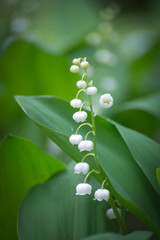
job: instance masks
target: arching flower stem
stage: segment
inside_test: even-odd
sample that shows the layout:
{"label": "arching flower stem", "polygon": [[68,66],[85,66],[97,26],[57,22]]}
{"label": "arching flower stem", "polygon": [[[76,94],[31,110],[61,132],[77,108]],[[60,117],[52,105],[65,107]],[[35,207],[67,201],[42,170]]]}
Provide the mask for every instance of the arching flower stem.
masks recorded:
{"label": "arching flower stem", "polygon": [[101,173],[100,172],[94,169],[90,171],[86,176],[84,180],[84,182],[85,184],[90,174],[94,173],[93,172],[97,174]]}
{"label": "arching flower stem", "polygon": [[101,106],[94,114],[94,116],[96,116],[98,112],[103,108]]}
{"label": "arching flower stem", "polygon": [[88,136],[90,133],[94,134],[93,130],[91,131],[90,131],[86,134],[85,139],[86,141],[88,137]]}
{"label": "arching flower stem", "polygon": [[81,127],[86,125],[92,128],[92,125],[89,123],[84,123],[80,125],[77,129],[75,135],[77,135],[79,130]]}
{"label": "arching flower stem", "polygon": [[86,154],[84,157],[83,157],[81,162],[85,162],[83,161],[89,156],[94,156],[95,158],[95,154],[91,153]]}
{"label": "arching flower stem", "polygon": [[86,101],[84,102],[83,102],[79,110],[80,112],[85,104],[91,105],[90,104],[90,103]]}
{"label": "arching flower stem", "polygon": [[82,91],[85,92],[85,90],[83,89],[80,89],[77,93],[76,98],[77,100],[79,95]]}

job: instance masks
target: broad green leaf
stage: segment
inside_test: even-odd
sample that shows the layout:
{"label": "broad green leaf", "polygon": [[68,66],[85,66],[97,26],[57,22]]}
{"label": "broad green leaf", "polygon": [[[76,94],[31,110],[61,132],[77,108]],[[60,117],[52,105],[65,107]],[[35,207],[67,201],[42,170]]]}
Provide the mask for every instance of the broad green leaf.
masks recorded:
{"label": "broad green leaf", "polygon": [[[21,205],[18,216],[18,232],[19,240],[42,240],[46,239],[50,240],[54,239],[63,240],[68,240],[79,239],[83,237],[88,236],[92,234],[100,233],[108,231],[113,231],[113,227],[111,221],[107,219],[105,212],[109,207],[106,201],[103,202],[93,201],[93,194],[89,196],[76,196],[75,191],[76,185],[84,180],[84,176],[74,174],[73,168],[73,164],[71,164],[66,171],[57,175],[53,178],[44,184],[39,185],[30,190],[26,197],[24,199]],[[90,183],[93,187],[93,192],[99,186],[95,180],[91,179]]]}
{"label": "broad green leaf", "polygon": [[159,105],[160,99],[160,92],[154,94],[141,98],[133,100],[129,102],[124,103],[121,107],[120,105],[119,111],[122,111],[136,109],[144,111],[149,113],[153,115],[158,118],[160,118],[160,103]]}
{"label": "broad green leaf", "polygon": [[160,186],[160,168],[157,168],[156,170],[157,178]]}
{"label": "broad green leaf", "polygon": [[[160,196],[160,189],[157,180],[156,173],[156,169],[159,167],[160,163],[160,145],[156,143],[150,139],[141,134],[136,134],[138,133],[130,129],[124,127],[116,123],[115,123],[118,130],[126,143],[136,162],[139,166],[143,172],[157,192]],[[143,155],[142,152],[142,148],[143,150]]]}
{"label": "broad green leaf", "polygon": [[51,157],[41,150],[38,146],[27,140],[12,136],[8,136],[2,143],[0,147],[0,204],[1,205],[0,212],[0,239],[4,239],[6,240],[13,239],[17,239],[16,226],[17,215],[20,203],[27,192],[30,188],[47,180],[53,175],[60,171],[64,170],[65,166],[59,161]]}
{"label": "broad green leaf", "polygon": [[86,238],[80,239],[83,240],[147,240],[151,238],[152,234],[151,232],[143,231],[135,231],[137,232],[133,232],[125,236],[120,235],[115,233],[109,233],[94,235]]}
{"label": "broad green leaf", "polygon": [[[141,134],[135,132],[137,139],[138,137],[139,144],[143,146],[141,149],[141,155],[135,155],[134,150],[134,145],[132,151],[129,148],[128,144],[124,141],[123,136],[119,131],[119,125],[110,121],[97,116],[96,118],[97,140],[97,150],[100,164],[105,173],[109,178],[113,186],[109,189],[115,197],[128,209],[147,225],[159,236],[160,234],[160,217],[156,209],[160,207],[160,200],[159,195],[156,191],[155,188],[152,184],[155,180],[150,182],[153,172],[153,167],[149,171],[150,163],[149,158],[152,153],[154,163],[158,158],[159,165],[160,148],[158,144],[145,137],[146,136],[141,137]],[[84,154],[79,152],[76,146],[73,147],[68,140],[69,136],[74,133],[79,124],[73,122],[72,115],[74,111],[67,102],[53,97],[16,97],[16,98],[22,108],[29,117],[39,125],[42,130],[70,156],[78,163]],[[86,131],[83,127],[80,132],[84,137],[86,132]],[[148,148],[148,146],[152,141],[153,148]],[[93,160],[89,158],[89,162],[92,164]],[[139,157],[142,157],[143,161],[140,161]],[[156,153],[152,152],[156,149]],[[146,177],[146,173],[150,175]],[[130,143],[130,148],[133,146]]]}

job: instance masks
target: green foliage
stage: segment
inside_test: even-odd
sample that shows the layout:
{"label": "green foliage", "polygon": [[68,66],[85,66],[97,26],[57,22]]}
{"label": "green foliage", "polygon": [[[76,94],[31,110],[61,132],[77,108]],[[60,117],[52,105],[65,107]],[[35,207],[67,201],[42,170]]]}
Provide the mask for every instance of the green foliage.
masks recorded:
{"label": "green foliage", "polygon": [[125,236],[122,236],[118,234],[112,233],[108,233],[96,235],[94,236],[95,235],[85,238],[81,239],[84,240],[145,240],[150,239],[152,234],[151,232],[143,231],[135,231],[137,232],[132,232],[132,233]]}
{"label": "green foliage", "polygon": [[[156,181],[155,168],[159,167],[160,161],[159,157],[160,155],[160,149],[159,145],[146,137],[138,133],[125,128],[116,123],[97,116],[96,118],[97,140],[97,151],[99,159],[99,162],[104,172],[109,178],[111,182],[110,191],[125,207],[140,219],[160,237],[160,228],[159,230],[160,216],[155,208],[160,207],[160,201],[159,196],[160,190]],[[74,133],[77,127],[77,123],[73,123],[72,116],[74,110],[72,110],[68,103],[53,97],[25,97],[17,96],[16,99],[26,114],[57,144],[70,156],[76,161],[79,162],[83,154],[80,154],[76,147],[71,146],[68,140],[69,136]],[[81,133],[84,137],[84,129],[82,129]],[[151,157],[154,164],[151,167]],[[135,142],[136,140],[136,144],[132,144]],[[90,158],[90,163],[92,162]]]}
{"label": "green foliage", "polygon": [[[109,208],[108,203],[104,202],[100,203],[96,201],[93,201],[93,196],[76,196],[75,191],[76,185],[82,181],[83,183],[83,176],[76,176],[73,172],[73,164],[71,164],[66,171],[63,172],[54,177],[49,181],[44,184],[37,186],[30,190],[26,197],[24,199],[21,205],[18,217],[18,235],[20,240],[37,240],[35,239],[42,240],[46,239],[50,240],[55,239],[62,240],[66,240],[79,239],[86,236],[107,231],[114,231],[111,221],[105,216],[105,211]],[[93,191],[97,188],[99,184],[97,184],[95,180],[91,179],[90,183],[94,186]]]}
{"label": "green foliage", "polygon": [[16,226],[16,222],[19,206],[23,198],[30,188],[37,184],[41,184],[47,180],[53,175],[60,171],[64,170],[65,166],[59,161],[53,158],[42,151],[38,146],[31,142],[27,140],[12,136],[8,136],[2,143],[0,147],[0,196],[1,194],[0,203],[1,207],[0,212],[0,238],[6,240],[13,239],[17,239]]}

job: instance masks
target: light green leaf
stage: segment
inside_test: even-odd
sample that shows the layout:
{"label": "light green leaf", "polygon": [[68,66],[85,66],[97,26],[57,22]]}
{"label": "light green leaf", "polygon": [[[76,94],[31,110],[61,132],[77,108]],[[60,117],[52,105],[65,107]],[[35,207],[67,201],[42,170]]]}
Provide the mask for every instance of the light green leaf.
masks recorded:
{"label": "light green leaf", "polygon": [[160,186],[160,168],[157,168],[156,170],[157,178]]}
{"label": "light green leaf", "polygon": [[[35,187],[29,191],[29,192],[22,202],[18,217],[18,235],[20,240],[42,240],[46,239],[50,240],[54,239],[63,240],[68,240],[79,239],[82,237],[88,236],[92,234],[101,233],[107,231],[113,231],[113,227],[111,221],[107,219],[105,212],[109,206],[106,201],[103,202],[93,201],[93,195],[89,196],[76,196],[75,191],[76,185],[84,180],[84,176],[80,175],[75,175],[73,171],[73,164],[71,164],[67,170],[59,174],[52,179],[45,183]],[[99,186],[95,180],[91,179],[90,183],[93,187],[93,192]]]}
{"label": "light green leaf", "polygon": [[16,223],[19,206],[24,196],[30,188],[38,184],[42,183],[48,179],[56,173],[65,169],[65,166],[59,161],[55,159],[48,155],[44,152],[36,145],[26,140],[17,137],[9,136],[1,143],[0,149],[0,203],[1,207],[0,212],[0,239],[10,240],[11,239],[17,239]]}
{"label": "light green leaf", "polygon": [[151,238],[152,234],[151,232],[143,231],[135,231],[137,232],[133,232],[125,236],[120,235],[115,233],[107,233],[103,234],[95,235],[85,238],[81,239],[84,240],[147,240]]}
{"label": "light green leaf", "polygon": [[160,103],[159,105],[160,99],[160,92],[153,94],[152,95],[137,99],[125,103],[119,107],[119,111],[132,110],[132,109],[136,110],[141,110],[149,113],[158,118],[160,118]]}
{"label": "light green leaf", "polygon": [[[150,163],[150,155],[152,154],[154,163],[160,157],[160,146],[156,143],[152,142],[153,148],[148,148],[148,146],[152,141],[145,136],[141,137],[141,134],[135,132],[140,144],[146,148],[141,148],[141,155],[135,155],[134,149],[130,150],[119,131],[119,125],[110,121],[97,116],[96,118],[97,140],[97,151],[100,164],[105,173],[109,178],[113,186],[109,189],[115,197],[128,209],[147,225],[159,236],[160,234],[160,217],[156,209],[160,207],[160,202],[159,195],[156,191],[157,187],[154,188],[152,184],[155,180],[150,182],[153,172],[153,167],[149,171]],[[53,97],[19,97],[16,98],[20,105],[27,115],[39,125],[42,130],[66,152],[70,156],[76,161],[79,162],[83,155],[83,153],[79,153],[77,147],[70,144],[68,140],[69,136],[74,133],[78,125],[72,120],[72,115],[74,111],[67,102]],[[84,136],[87,130],[83,129],[79,132]],[[92,164],[93,160],[89,158],[89,162]],[[138,160],[142,156],[143,161]],[[156,154],[152,152],[156,149]],[[146,177],[146,173],[150,175]],[[130,143],[130,148],[133,146]],[[148,150],[150,154],[147,154]]]}

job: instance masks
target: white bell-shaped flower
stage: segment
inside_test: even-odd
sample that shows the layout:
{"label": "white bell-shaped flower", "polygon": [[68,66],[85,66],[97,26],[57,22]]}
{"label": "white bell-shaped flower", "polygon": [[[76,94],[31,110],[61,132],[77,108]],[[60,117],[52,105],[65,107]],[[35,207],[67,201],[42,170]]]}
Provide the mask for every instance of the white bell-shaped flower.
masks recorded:
{"label": "white bell-shaped flower", "polygon": [[74,99],[70,101],[70,105],[74,108],[80,108],[82,104],[82,101],[79,99]]}
{"label": "white bell-shaped flower", "polygon": [[85,92],[86,92],[87,95],[93,95],[97,93],[97,88],[93,86],[92,87],[88,87]]}
{"label": "white bell-shaped flower", "polygon": [[81,141],[78,145],[78,149],[81,151],[79,152],[84,151],[91,151],[92,150],[94,146],[92,141],[88,140],[85,140]]}
{"label": "white bell-shaped flower", "polygon": [[92,186],[90,184],[86,183],[81,183],[77,185],[76,188],[76,195],[84,195],[89,194],[90,195],[92,190]]}
{"label": "white bell-shaped flower", "polygon": [[83,139],[83,137],[79,134],[72,134],[69,139],[70,143],[73,145],[78,145]]}
{"label": "white bell-shaped flower", "polygon": [[75,112],[73,115],[73,118],[77,123],[82,122],[84,122],[85,121],[87,117],[87,113],[84,111],[77,111],[79,112]]}
{"label": "white bell-shaped flower", "polygon": [[113,99],[111,95],[109,94],[105,94],[101,96],[99,100],[99,104],[104,108],[110,108],[113,104]]}
{"label": "white bell-shaped flower", "polygon": [[86,61],[84,61],[80,63],[80,67],[83,69],[87,69],[89,67],[89,63]]}
{"label": "white bell-shaped flower", "polygon": [[70,71],[73,73],[79,73],[79,67],[75,65],[73,65],[70,67]]}
{"label": "white bell-shaped flower", "polygon": [[85,175],[88,173],[90,168],[88,163],[82,162],[78,163],[74,166],[74,173],[78,174],[83,173]]}
{"label": "white bell-shaped flower", "polygon": [[80,58],[76,58],[74,59],[73,59],[72,63],[75,65],[79,65],[80,63]]}
{"label": "white bell-shaped flower", "polygon": [[76,84],[77,87],[81,89],[85,89],[87,85],[87,83],[83,80],[79,80]]}
{"label": "white bell-shaped flower", "polygon": [[95,199],[93,200],[97,200],[100,201],[104,200],[108,201],[109,200],[110,192],[106,189],[99,189],[95,191],[94,195]]}
{"label": "white bell-shaped flower", "polygon": [[[116,216],[112,208],[111,208],[106,211],[106,215],[110,220],[115,219],[116,219]],[[121,216],[121,209],[119,208],[117,208],[118,211]]]}

